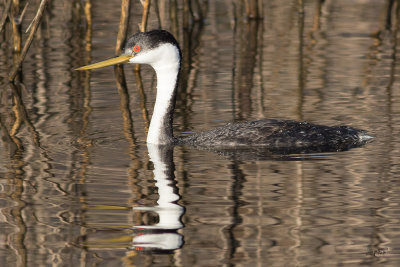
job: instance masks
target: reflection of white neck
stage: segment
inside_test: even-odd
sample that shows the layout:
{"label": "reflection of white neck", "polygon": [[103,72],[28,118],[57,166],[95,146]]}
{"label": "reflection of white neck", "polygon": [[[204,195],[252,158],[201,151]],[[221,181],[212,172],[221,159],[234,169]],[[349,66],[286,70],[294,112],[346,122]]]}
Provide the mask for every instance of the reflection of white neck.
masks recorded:
{"label": "reflection of white neck", "polygon": [[135,210],[143,210],[155,212],[159,218],[159,223],[152,225],[146,225],[134,226],[141,229],[156,229],[161,231],[140,232],[142,233],[134,237],[132,241],[133,247],[145,247],[151,249],[172,250],[180,248],[183,244],[183,236],[175,231],[162,231],[165,230],[177,230],[183,227],[180,219],[184,212],[184,208],[177,204],[176,203],[179,199],[174,182],[173,165],[172,152],[167,149],[174,149],[171,147],[165,147],[151,144],[147,144],[150,159],[154,165],[154,175],[159,196],[158,205],[154,207],[134,207]]}
{"label": "reflection of white neck", "polygon": [[152,228],[169,229],[178,229],[183,226],[180,220],[184,210],[180,205],[176,204],[180,197],[175,191],[175,189],[173,177],[167,176],[172,169],[171,163],[168,162],[168,159],[163,159],[159,146],[155,145],[148,144],[148,148],[149,156],[154,165],[154,177],[156,181],[156,186],[158,189],[159,198],[157,202],[159,206],[156,206],[154,210],[159,216],[159,223],[152,226]]}

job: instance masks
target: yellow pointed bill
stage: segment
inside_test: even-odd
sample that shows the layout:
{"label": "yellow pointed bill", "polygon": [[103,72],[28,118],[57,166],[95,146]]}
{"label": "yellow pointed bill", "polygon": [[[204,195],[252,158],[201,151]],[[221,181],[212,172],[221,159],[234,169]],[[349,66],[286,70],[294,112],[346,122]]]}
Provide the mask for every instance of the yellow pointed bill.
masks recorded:
{"label": "yellow pointed bill", "polygon": [[77,70],[84,70],[95,69],[113,65],[124,63],[128,62],[133,56],[127,55],[123,55],[125,56],[121,56],[114,58],[113,58],[96,63],[88,65],[74,69]]}

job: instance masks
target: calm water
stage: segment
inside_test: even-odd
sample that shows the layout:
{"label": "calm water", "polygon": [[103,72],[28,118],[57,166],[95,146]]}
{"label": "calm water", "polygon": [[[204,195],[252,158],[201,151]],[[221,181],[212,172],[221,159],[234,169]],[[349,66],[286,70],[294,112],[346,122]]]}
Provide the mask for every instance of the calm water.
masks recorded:
{"label": "calm water", "polygon": [[[22,113],[14,113],[11,89],[4,81],[11,62],[8,43],[2,41],[0,52],[1,91],[0,194],[0,261],[2,266],[323,266],[397,266],[400,261],[400,160],[399,131],[400,95],[397,29],[384,31],[385,1],[325,1],[318,20],[315,1],[305,1],[304,21],[298,13],[297,1],[264,1],[264,20],[247,22],[233,17],[234,11],[230,1],[209,1],[204,6],[204,25],[193,24],[187,33],[181,30],[176,34],[183,48],[184,62],[174,123],[176,134],[207,129],[230,121],[257,119],[266,117],[302,120],[331,125],[344,124],[367,130],[376,137],[373,143],[349,151],[284,157],[266,156],[262,158],[233,157],[182,147],[162,150],[145,145],[146,132],[155,98],[155,74],[149,66],[142,66],[139,80],[131,65],[124,67],[126,83],[116,82],[122,78],[113,67],[87,72],[73,71],[76,67],[113,56],[120,9],[120,1],[93,1],[92,51],[85,50],[86,27],[79,7],[71,2],[54,0],[24,64],[20,85],[27,114],[19,128],[15,121]],[[130,32],[136,32],[141,6],[133,1]],[[172,30],[168,4],[160,3],[161,18],[165,28]],[[150,14],[149,29],[158,26],[153,9]],[[26,27],[35,12],[33,4],[27,11]]]}

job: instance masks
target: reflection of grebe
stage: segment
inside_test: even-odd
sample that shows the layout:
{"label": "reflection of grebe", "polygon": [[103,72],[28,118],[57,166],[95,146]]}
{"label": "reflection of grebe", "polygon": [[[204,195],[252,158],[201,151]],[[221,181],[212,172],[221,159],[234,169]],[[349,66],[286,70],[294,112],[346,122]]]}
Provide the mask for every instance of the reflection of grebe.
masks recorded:
{"label": "reflection of grebe", "polygon": [[185,209],[177,203],[180,198],[174,177],[174,173],[173,154],[172,147],[147,144],[150,159],[154,165],[154,172],[155,186],[157,187],[159,198],[157,202],[157,206],[151,207],[133,207],[134,211],[140,210],[153,212],[157,214],[159,219],[158,223],[153,225],[142,225],[134,226],[134,229],[138,231],[138,235],[133,238],[132,245],[137,249],[144,249],[174,250],[180,248],[183,244],[183,236],[176,231],[180,229],[184,226],[180,219],[184,213]]}
{"label": "reflection of grebe", "polygon": [[217,147],[259,146],[274,148],[284,148],[295,147],[299,148],[318,147],[342,148],[348,146],[357,146],[372,138],[364,131],[345,126],[332,127],[293,121],[268,119],[228,124],[209,131],[202,132],[188,136],[177,138],[173,136],[172,124],[176,92],[181,61],[181,53],[177,41],[169,32],[161,30],[153,30],[153,31],[135,34],[127,41],[123,55],[112,59],[79,68],[77,70],[84,70],[98,68],[125,62],[151,65],[157,73],[157,96],[153,114],[147,138],[147,143],[156,144],[187,144],[196,146]]}

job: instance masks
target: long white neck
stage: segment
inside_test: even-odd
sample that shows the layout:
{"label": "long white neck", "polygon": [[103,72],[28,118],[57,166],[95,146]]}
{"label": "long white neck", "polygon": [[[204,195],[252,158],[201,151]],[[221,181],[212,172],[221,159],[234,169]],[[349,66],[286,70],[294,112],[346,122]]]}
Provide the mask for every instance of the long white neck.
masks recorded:
{"label": "long white neck", "polygon": [[147,138],[147,143],[154,144],[171,144],[173,141],[173,116],[175,105],[176,86],[179,69],[179,63],[176,66],[172,65],[161,68],[155,68],[157,79],[157,94]]}
{"label": "long white neck", "polygon": [[173,129],[172,125],[173,121],[173,116],[175,105],[176,86],[180,67],[180,53],[179,48],[169,43],[166,43],[132,58],[129,62],[143,64],[150,64],[156,72],[157,80],[157,91],[156,100],[152,117],[147,137],[147,143],[160,145],[167,144],[172,144],[174,139],[173,134]]}

